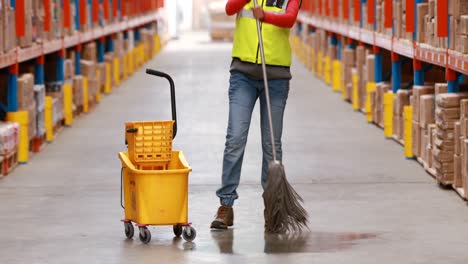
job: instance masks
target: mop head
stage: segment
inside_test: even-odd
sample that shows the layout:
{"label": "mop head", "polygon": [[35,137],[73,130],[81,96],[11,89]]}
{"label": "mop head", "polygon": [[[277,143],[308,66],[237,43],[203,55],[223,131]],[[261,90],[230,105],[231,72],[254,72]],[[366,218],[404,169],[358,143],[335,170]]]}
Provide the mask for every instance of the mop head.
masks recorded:
{"label": "mop head", "polygon": [[265,207],[265,231],[271,233],[276,233],[299,232],[306,228],[308,215],[306,211],[302,206],[303,200],[297,192],[292,187],[289,183],[286,178],[284,167],[280,162],[271,162],[269,166],[266,187],[263,195]]}

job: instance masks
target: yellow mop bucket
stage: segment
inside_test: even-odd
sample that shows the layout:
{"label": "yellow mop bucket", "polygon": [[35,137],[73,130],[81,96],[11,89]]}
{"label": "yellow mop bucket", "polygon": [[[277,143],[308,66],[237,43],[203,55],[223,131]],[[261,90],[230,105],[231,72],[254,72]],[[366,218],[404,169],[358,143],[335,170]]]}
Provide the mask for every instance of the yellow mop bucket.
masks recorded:
{"label": "yellow mop bucket", "polygon": [[121,205],[125,212],[124,224],[126,237],[130,239],[134,237],[134,223],[139,229],[139,239],[146,244],[151,241],[151,233],[147,227],[151,225],[172,225],[175,236],[182,236],[187,241],[193,241],[197,233],[188,220],[188,177],[191,169],[181,151],[172,150],[172,141],[175,137],[177,132],[177,126],[174,83],[171,77],[164,73],[148,69],[146,73],[165,78],[170,82],[171,94],[172,121],[164,121],[128,122],[125,127],[125,141],[128,146],[128,152],[119,152],[119,158],[122,164],[121,175]]}

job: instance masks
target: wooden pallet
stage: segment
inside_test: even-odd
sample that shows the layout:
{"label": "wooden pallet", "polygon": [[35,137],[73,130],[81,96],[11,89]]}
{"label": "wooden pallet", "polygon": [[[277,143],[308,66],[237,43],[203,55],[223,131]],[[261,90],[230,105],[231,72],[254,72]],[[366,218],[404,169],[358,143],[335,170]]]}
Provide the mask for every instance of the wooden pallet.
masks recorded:
{"label": "wooden pallet", "polygon": [[462,199],[467,200],[468,200],[468,198],[465,193],[465,191],[463,187],[459,188],[458,188],[453,185],[452,188],[453,186],[453,188]]}
{"label": "wooden pallet", "polygon": [[43,135],[34,137],[34,138],[30,140],[30,150],[31,152],[36,153],[41,152],[45,147],[47,145],[46,134],[44,133]]}
{"label": "wooden pallet", "polygon": [[3,159],[2,170],[2,174],[5,176],[9,175],[17,166],[18,164],[18,159],[17,150],[15,149],[14,151],[9,153],[9,154],[3,156],[4,160]]}
{"label": "wooden pallet", "polygon": [[427,168],[426,171],[430,175],[435,179],[437,179],[436,172],[437,171],[433,168]]}
{"label": "wooden pallet", "polygon": [[80,116],[83,112],[83,106],[81,105],[82,106],[77,106],[73,113],[73,117],[75,118]]}
{"label": "wooden pallet", "polygon": [[396,135],[394,135],[391,137],[395,140],[394,141],[403,146],[404,146],[404,142],[405,141],[398,139]]}
{"label": "wooden pallet", "polygon": [[437,176],[436,170],[433,168],[426,168],[426,170],[430,176],[431,175],[434,178],[439,186],[445,189],[452,189],[453,182],[451,181],[445,181],[447,182],[440,181],[438,177]]}
{"label": "wooden pallet", "polygon": [[63,119],[59,121],[54,125],[53,130],[54,135],[57,135],[63,130],[64,126],[64,119]]}

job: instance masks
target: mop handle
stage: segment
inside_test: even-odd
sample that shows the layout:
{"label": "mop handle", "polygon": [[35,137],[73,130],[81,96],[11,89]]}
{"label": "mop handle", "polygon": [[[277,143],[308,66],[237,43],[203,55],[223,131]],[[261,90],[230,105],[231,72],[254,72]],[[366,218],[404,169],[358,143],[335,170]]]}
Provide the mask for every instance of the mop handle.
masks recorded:
{"label": "mop handle", "polygon": [[[272,117],[270,100],[269,91],[268,80],[266,68],[265,57],[261,27],[261,23],[258,18],[257,20],[256,18],[257,31],[258,35],[259,45],[262,62],[262,71],[263,75],[265,92],[267,109],[268,119],[269,120],[270,136],[272,145],[273,161],[277,161],[276,153],[275,140],[273,128],[273,124]],[[258,5],[257,0],[254,0],[254,7],[258,7]]]}

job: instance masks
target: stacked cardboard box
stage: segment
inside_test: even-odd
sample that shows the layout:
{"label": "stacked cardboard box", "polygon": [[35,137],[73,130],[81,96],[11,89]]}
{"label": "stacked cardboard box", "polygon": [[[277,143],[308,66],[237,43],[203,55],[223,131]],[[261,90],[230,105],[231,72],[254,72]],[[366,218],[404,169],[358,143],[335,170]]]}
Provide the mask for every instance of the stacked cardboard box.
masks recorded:
{"label": "stacked cardboard box", "polygon": [[[356,54],[355,50],[349,48],[345,48],[342,53],[343,54],[342,65],[343,69],[342,70],[342,76],[343,84],[346,87],[352,86],[352,69],[357,66],[356,65]],[[347,88],[346,91],[347,97],[352,101],[353,98],[352,93],[352,89]]]}
{"label": "stacked cardboard box", "polygon": [[11,29],[15,29],[15,11],[10,4],[10,0],[0,0],[1,5],[0,10],[0,17],[1,27],[0,31],[2,31],[2,38],[0,38],[0,42],[3,42],[0,45],[0,52],[7,52],[11,50],[16,47],[17,40],[16,35],[16,31]]}
{"label": "stacked cardboard box", "polygon": [[75,75],[73,79],[73,104],[76,109],[81,109],[81,108],[83,105],[83,76],[81,75]]}
{"label": "stacked cardboard box", "polygon": [[66,59],[64,63],[64,76],[65,80],[70,80],[74,77],[75,73],[75,71],[74,60],[70,59]]}
{"label": "stacked cardboard box", "polygon": [[[468,99],[463,99],[460,103],[460,119],[458,132],[455,136],[455,142],[454,171],[455,169],[454,178],[454,188],[463,188],[465,193],[465,198],[468,193],[468,143]],[[458,161],[461,164],[457,164]]]}
{"label": "stacked cardboard box", "polygon": [[373,122],[382,127],[384,126],[384,96],[387,92],[391,91],[391,84],[386,82],[381,82],[376,85],[376,95],[375,104],[372,105],[373,111]]}
{"label": "stacked cardboard box", "polygon": [[432,150],[433,149],[435,144],[435,140],[437,137],[437,126],[436,124],[432,124],[428,126],[428,136],[426,148],[426,154],[427,156],[425,162],[426,162],[425,165],[427,169],[434,169],[433,163],[433,159]]}
{"label": "stacked cardboard box", "polygon": [[464,93],[460,93],[456,94],[452,93],[448,94],[439,94],[436,99],[436,114],[437,134],[432,151],[433,155],[433,164],[436,171],[436,177],[439,182],[445,185],[453,183],[454,177],[454,165],[455,143],[455,124],[460,118],[460,99],[468,98],[468,94]]}
{"label": "stacked cardboard box", "polygon": [[33,27],[33,5],[32,0],[25,0],[24,3],[24,7],[25,11],[24,15],[25,15],[23,23],[25,28],[24,34],[25,35],[18,37],[18,42],[20,47],[28,47],[32,45],[33,37],[33,31],[32,33]]}
{"label": "stacked cardboard box", "polygon": [[421,102],[420,97],[424,95],[430,94],[434,94],[434,86],[413,86],[413,98],[412,102],[413,112],[412,137],[412,142],[413,154],[418,157],[421,157],[421,135],[422,135],[421,131],[421,127],[420,123],[421,119],[420,111],[421,107]]}
{"label": "stacked cardboard box", "polygon": [[33,5],[32,26],[32,41],[35,42],[41,42],[44,38],[44,21],[45,15],[44,2],[39,0],[33,0],[32,6]]}
{"label": "stacked cardboard box", "polygon": [[37,136],[41,136],[45,134],[45,102],[46,90],[44,85],[35,85],[34,88],[34,93],[36,104],[36,134]]}
{"label": "stacked cardboard box", "polygon": [[366,84],[365,71],[366,55],[366,51],[365,47],[359,45],[356,49],[356,64],[358,76],[358,88],[359,108],[363,109],[365,105],[366,95]]}
{"label": "stacked cardboard box", "polygon": [[[115,84],[113,76],[114,76],[114,69],[113,64],[114,54],[111,52],[105,54],[105,63],[107,63],[110,67],[110,77],[111,87],[115,87]],[[105,73],[104,76],[105,78]]]}
{"label": "stacked cardboard box", "polygon": [[404,138],[404,120],[403,115],[404,111],[404,107],[410,105],[410,97],[412,94],[412,90],[408,89],[399,89],[397,92],[396,96],[394,97],[393,112],[393,132],[395,137],[399,140],[403,140]]}
{"label": "stacked cardboard box", "polygon": [[61,121],[63,120],[64,116],[64,104],[63,83],[61,82],[47,82],[45,86],[46,86],[46,95],[52,97],[53,99],[53,124],[56,125],[61,125]]}
{"label": "stacked cardboard box", "polygon": [[[3,157],[11,153],[16,151],[19,141],[19,136],[20,128],[18,123],[0,121],[0,157],[4,158]],[[3,168],[0,169],[3,171]]]}
{"label": "stacked cardboard box", "polygon": [[420,116],[420,122],[419,122],[421,130],[421,134],[420,139],[421,144],[420,156],[424,164],[427,165],[428,163],[430,152],[428,152],[427,144],[430,144],[429,140],[430,138],[429,133],[429,126],[435,124],[435,94],[428,94],[420,96],[420,108],[419,112]]}
{"label": "stacked cardboard box", "polygon": [[[455,35],[456,35],[455,40],[456,45],[455,49],[460,52],[464,54],[468,54],[468,14],[461,16],[460,17],[458,31]],[[468,6],[468,1],[467,4]]]}
{"label": "stacked cardboard box", "polygon": [[97,68],[97,64],[93,61],[85,60],[81,60],[81,65],[82,75],[88,79],[88,94],[89,98],[88,99],[91,105],[95,102],[97,93],[100,86],[100,80],[97,79],[97,73],[96,75]]}
{"label": "stacked cardboard box", "polygon": [[36,134],[36,103],[34,93],[34,76],[31,74],[24,74],[19,77],[17,82],[18,92],[18,109],[21,111],[28,111],[28,121],[29,119],[28,128],[28,135],[31,140]]}
{"label": "stacked cardboard box", "polygon": [[417,30],[416,34],[417,42],[423,43],[425,42],[426,30],[427,28],[426,17],[429,13],[429,4],[427,3],[418,3],[417,6],[417,22],[416,24]]}
{"label": "stacked cardboard box", "polygon": [[92,42],[85,45],[84,46],[83,52],[82,59],[85,60],[96,62],[97,62],[97,46],[96,42]]}
{"label": "stacked cardboard box", "polygon": [[225,6],[225,1],[216,1],[211,3],[210,2],[208,9],[210,21],[210,35],[213,40],[223,39],[227,39],[232,40],[234,37],[236,16],[226,16],[224,8]]}
{"label": "stacked cardboard box", "polygon": [[63,36],[63,20],[62,22],[63,16],[63,11],[61,7],[61,2],[58,0],[51,0],[51,9],[50,13],[51,23],[50,30],[48,33],[48,39],[51,40],[55,39],[60,38]]}

